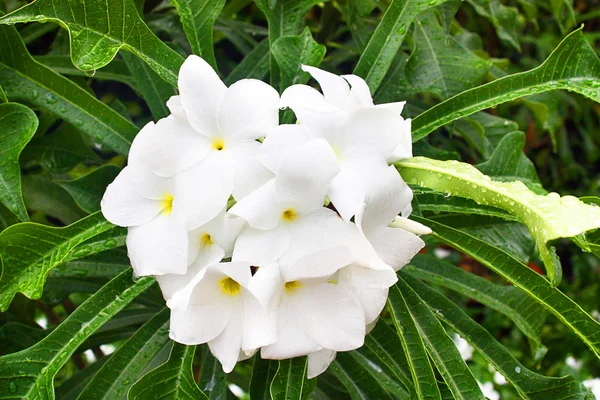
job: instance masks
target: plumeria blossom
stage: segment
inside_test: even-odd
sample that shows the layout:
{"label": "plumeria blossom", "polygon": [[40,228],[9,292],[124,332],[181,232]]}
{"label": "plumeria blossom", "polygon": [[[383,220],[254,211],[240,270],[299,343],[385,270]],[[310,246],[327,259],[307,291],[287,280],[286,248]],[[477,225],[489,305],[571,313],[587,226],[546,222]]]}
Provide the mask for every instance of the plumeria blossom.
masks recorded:
{"label": "plumeria blossom", "polygon": [[[238,362],[256,354],[274,360],[308,355],[308,378],[324,372],[340,351],[350,351],[363,345],[366,334],[374,327],[386,303],[389,288],[397,282],[396,272],[425,245],[418,235],[430,233],[429,228],[408,219],[411,212],[412,191],[389,163],[412,155],[410,121],[400,116],[405,102],[375,105],[365,81],[354,75],[339,76],[311,67],[303,67],[321,85],[322,93],[306,85],[293,85],[281,95],[262,81],[246,79],[227,87],[203,59],[190,55],[179,72],[179,93],[167,102],[171,115],[144,127],[133,141],[127,165],[107,189],[102,202],[102,212],[109,221],[128,228],[127,250],[136,275],[155,275],[171,313],[170,338],[188,345],[206,344],[228,374]],[[279,125],[279,107],[289,107],[296,115],[299,124]]]}

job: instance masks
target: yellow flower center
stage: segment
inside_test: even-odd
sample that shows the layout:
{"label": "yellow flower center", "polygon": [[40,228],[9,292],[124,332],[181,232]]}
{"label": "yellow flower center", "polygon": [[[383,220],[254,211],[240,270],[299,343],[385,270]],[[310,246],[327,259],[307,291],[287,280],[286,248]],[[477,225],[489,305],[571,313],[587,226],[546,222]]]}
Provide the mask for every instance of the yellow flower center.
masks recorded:
{"label": "yellow flower center", "polygon": [[215,150],[220,151],[224,149],[224,140],[220,138],[215,138],[212,143],[212,146]]}
{"label": "yellow flower center", "polygon": [[219,284],[223,293],[232,297],[234,297],[238,296],[241,290],[241,288],[240,284],[231,278],[227,277],[219,281]]}
{"label": "yellow flower center", "polygon": [[297,214],[292,208],[285,210],[282,214],[282,220],[287,221],[293,221],[297,218]]}
{"label": "yellow flower center", "polygon": [[172,195],[167,194],[163,197],[162,202],[162,212],[166,214],[166,215],[170,215],[172,212],[173,205],[173,201],[174,199]]}
{"label": "yellow flower center", "polygon": [[289,281],[291,282],[286,282],[284,286],[285,286],[285,291],[288,293],[292,293],[298,289],[302,286],[300,282],[298,281]]}
{"label": "yellow flower center", "polygon": [[204,233],[200,238],[200,243],[203,248],[206,247],[210,247],[213,243],[213,241],[211,235],[207,233]]}

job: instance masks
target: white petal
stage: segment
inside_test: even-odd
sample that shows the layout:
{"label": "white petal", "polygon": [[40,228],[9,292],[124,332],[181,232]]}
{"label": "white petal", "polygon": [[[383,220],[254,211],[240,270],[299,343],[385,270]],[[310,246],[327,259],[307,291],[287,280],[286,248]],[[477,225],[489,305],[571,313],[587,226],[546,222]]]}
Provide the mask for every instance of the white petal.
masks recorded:
{"label": "white petal", "polygon": [[239,201],[262,186],[274,177],[273,173],[257,159],[255,154],[260,146],[260,143],[254,141],[236,145],[228,154],[232,163],[235,172],[232,191],[234,198]]}
{"label": "white petal", "polygon": [[215,242],[225,250],[225,257],[231,257],[232,255],[234,244],[241,231],[245,224],[245,221],[241,218],[234,216],[230,214],[226,214],[224,228],[222,236],[215,234]]}
{"label": "white petal", "polygon": [[365,319],[362,307],[354,295],[348,290],[342,288],[335,284],[325,283],[316,283],[297,289],[298,293],[293,293],[289,296],[298,304],[298,308],[302,307],[302,318],[313,340],[324,348],[339,351],[348,351],[358,348],[364,343],[365,329]]}
{"label": "white petal", "polygon": [[260,147],[257,157],[263,164],[273,172],[275,172],[282,161],[292,152],[308,140],[308,137],[303,127],[297,124],[285,124],[277,127],[269,133]]}
{"label": "white petal", "polygon": [[401,159],[411,158],[413,155],[412,148],[411,119],[405,119],[399,126],[396,135],[396,142],[397,144],[392,156],[388,158],[388,162],[393,162],[397,161]]}
{"label": "white petal", "polygon": [[235,243],[232,259],[235,261],[245,261],[254,266],[266,266],[278,260],[289,247],[289,233],[287,228],[281,224],[270,230],[262,230],[246,227],[240,234]]}
{"label": "white petal", "polygon": [[229,321],[231,313],[231,303],[213,302],[189,306],[185,309],[177,308],[171,308],[170,338],[177,342],[189,345],[194,345],[209,342],[221,334],[227,325]]}
{"label": "white petal", "polygon": [[253,79],[244,79],[232,84],[226,92],[218,112],[218,120],[219,130],[225,140],[230,138],[234,140],[252,140],[266,136],[267,132],[277,126],[279,121],[279,95],[276,90],[269,85],[259,80]]}
{"label": "white petal", "polygon": [[399,228],[390,228],[386,227],[367,237],[379,256],[389,265],[396,270],[407,264],[425,245],[422,239],[411,233]]}
{"label": "white petal", "polygon": [[241,218],[225,213],[225,207],[215,218],[204,224],[188,232],[188,264],[193,262],[201,251],[206,250],[215,246],[220,248],[225,251],[224,257],[230,257],[233,249],[233,245],[238,235],[245,223]]}
{"label": "white petal", "polygon": [[132,144],[129,155],[129,165],[141,165],[158,175],[167,177],[175,174],[198,163],[208,153],[210,146],[209,138],[198,133],[184,120],[169,117],[159,120],[157,124],[149,123],[136,136]]}
{"label": "white petal", "polygon": [[243,308],[240,300],[233,307],[229,321],[221,334],[214,339],[208,342],[211,353],[219,360],[225,373],[230,373],[233,369],[238,360],[242,343],[244,322],[243,317]]}
{"label": "white petal", "polygon": [[326,100],[340,109],[343,109],[350,93],[350,89],[346,80],[339,76],[315,67],[302,65],[302,69],[310,74],[319,84]]}
{"label": "white petal", "polygon": [[159,275],[168,273],[177,274],[185,274],[187,267],[187,231],[184,222],[175,216],[161,214],[149,222],[143,225],[129,228],[126,241],[129,257],[136,276]]}
{"label": "white petal", "polygon": [[272,229],[280,223],[283,210],[276,201],[275,186],[274,179],[264,185],[241,200],[232,207],[229,211],[231,214],[236,215],[246,220],[251,227],[265,230]]}
{"label": "white petal", "polygon": [[267,345],[274,343],[277,338],[277,330],[275,325],[270,317],[262,306],[257,298],[248,290],[243,290],[242,296],[244,311],[244,322],[243,331],[242,350],[245,352],[250,352]]}
{"label": "white petal", "polygon": [[293,110],[299,120],[300,120],[304,110],[311,110],[323,112],[339,111],[339,108],[328,102],[320,92],[309,86],[296,84],[285,89],[281,96],[280,107],[287,107]]}
{"label": "white petal", "polygon": [[187,121],[187,115],[186,117],[185,111],[181,102],[181,98],[179,95],[175,95],[170,97],[166,104],[172,114],[175,118]]}
{"label": "white petal", "polygon": [[376,108],[381,108],[386,109],[392,112],[396,115],[401,115],[402,112],[406,103],[406,101],[403,101],[399,102],[387,103],[375,105]]}
{"label": "white petal", "polygon": [[334,351],[326,349],[323,349],[316,352],[312,353],[308,355],[308,365],[307,378],[311,379],[319,375],[324,372],[335,359],[337,353]]}
{"label": "white petal", "polygon": [[422,224],[404,217],[397,216],[389,226],[395,228],[400,228],[412,233],[419,235],[431,234],[432,230],[428,227]]}
{"label": "white petal", "polygon": [[352,263],[353,259],[351,251],[348,246],[339,246],[326,249],[319,250],[301,257],[292,265],[287,267],[282,266],[281,273],[285,282],[314,278],[327,277],[335,273],[339,269]]}
{"label": "white petal", "polygon": [[351,290],[355,296],[359,301],[364,311],[366,324],[369,325],[376,321],[384,308],[388,297],[388,289],[375,289],[355,288]]}
{"label": "white petal", "polygon": [[349,111],[359,106],[373,106],[373,100],[371,95],[370,90],[365,80],[355,75],[343,75],[342,77],[350,83],[351,87],[349,97],[345,105],[345,109]]}
{"label": "white petal", "polygon": [[219,132],[217,122],[217,113],[224,98],[227,88],[209,64],[201,58],[194,55],[190,55],[183,64],[179,72],[178,83],[181,102],[191,125],[199,132],[203,134],[211,137]]}
{"label": "white petal", "polygon": [[249,289],[259,301],[263,308],[269,312],[269,316],[274,318],[276,321],[279,306],[280,306],[282,292],[284,283],[281,278],[279,267],[277,263],[266,266],[259,267],[258,269],[250,280]]}

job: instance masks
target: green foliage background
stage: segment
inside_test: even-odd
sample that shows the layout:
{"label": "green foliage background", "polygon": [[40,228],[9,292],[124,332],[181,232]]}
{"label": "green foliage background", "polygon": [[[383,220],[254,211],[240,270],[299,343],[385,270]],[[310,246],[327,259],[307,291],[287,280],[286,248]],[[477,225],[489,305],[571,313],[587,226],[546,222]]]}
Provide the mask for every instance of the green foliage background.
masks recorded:
{"label": "green foliage background", "polygon": [[[600,165],[600,0],[261,0],[34,0],[0,0],[0,279],[0,398],[128,399],[226,399],[238,397],[257,399],[483,399],[477,382],[491,382],[497,370],[509,383],[494,385],[502,399],[594,399],[580,381],[600,376],[600,231],[589,230],[600,226]],[[428,248],[401,271],[382,318],[361,349],[339,355],[329,370],[314,380],[306,380],[306,358],[276,362],[253,357],[225,376],[206,346],[182,346],[168,340],[168,312],[153,278],[133,280],[124,245],[126,230],[109,224],[98,211],[103,191],[124,165],[131,141],[144,123],[167,116],[166,100],[176,92],[177,72],[186,55],[201,54],[229,84],[246,77],[266,80],[281,91],[291,84],[309,82],[299,64],[311,64],[336,73],[355,73],[367,80],[376,102],[407,101],[405,116],[413,117],[414,158],[396,163],[399,171],[415,190],[414,219],[431,227],[435,233],[426,238]],[[465,363],[451,340],[457,332],[477,350]],[[579,197],[587,206],[572,197],[531,197],[552,192]],[[577,369],[565,362],[568,356],[578,361]],[[281,121],[293,122],[293,114],[285,112]]]}

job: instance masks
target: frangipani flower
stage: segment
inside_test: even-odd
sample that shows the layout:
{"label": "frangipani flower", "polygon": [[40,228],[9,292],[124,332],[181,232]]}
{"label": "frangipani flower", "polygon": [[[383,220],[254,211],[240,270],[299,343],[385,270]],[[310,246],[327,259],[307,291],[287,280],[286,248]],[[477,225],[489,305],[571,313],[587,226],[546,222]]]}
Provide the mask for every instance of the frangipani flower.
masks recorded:
{"label": "frangipani flower", "polygon": [[203,269],[185,286],[175,293],[171,300],[167,303],[171,310],[170,337],[177,342],[192,345],[207,343],[212,353],[221,363],[224,371],[228,373],[232,371],[242,352],[248,354],[263,346],[273,343],[275,339],[275,332],[269,328],[266,312],[249,288],[251,276],[249,263],[232,262],[212,264]]}
{"label": "frangipani flower", "polygon": [[196,56],[189,56],[180,69],[178,84],[180,95],[171,99],[169,105],[173,114],[154,125],[149,123],[135,139],[130,152],[130,163],[140,164],[161,176],[171,176],[201,162],[208,166],[210,173],[217,173],[226,184],[225,179],[233,179],[232,190],[233,196],[239,200],[273,176],[255,159],[254,154],[261,144],[255,140],[261,138],[278,125],[279,111],[279,96],[276,90],[264,82],[253,79],[240,80],[227,88],[207,62]]}
{"label": "frangipani flower", "polygon": [[127,238],[128,253],[135,272],[137,276],[158,275],[167,273],[184,274],[187,268],[187,250],[188,246],[187,231],[207,222],[219,213],[229,196],[230,188],[219,180],[219,175],[203,174],[196,174],[195,167],[170,178],[158,176],[142,167],[128,166],[122,170],[113,183],[108,186],[101,203],[102,212],[109,221],[120,226],[129,227]]}

